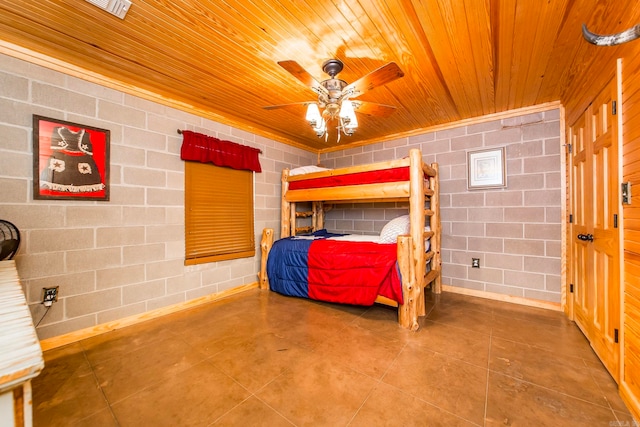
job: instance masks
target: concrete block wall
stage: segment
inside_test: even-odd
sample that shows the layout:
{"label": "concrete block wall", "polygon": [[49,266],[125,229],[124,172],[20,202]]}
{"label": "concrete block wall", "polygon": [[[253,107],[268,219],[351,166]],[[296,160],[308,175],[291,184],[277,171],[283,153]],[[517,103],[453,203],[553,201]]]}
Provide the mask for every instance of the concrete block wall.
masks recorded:
{"label": "concrete block wall", "polygon": [[[16,261],[35,323],[46,313],[41,302],[42,287],[60,286],[59,301],[53,305],[37,329],[40,339],[48,338],[255,282],[260,260],[260,238],[263,227],[273,227],[279,234],[280,214],[280,173],[283,168],[317,163],[316,154],[280,144],[228,126],[103,87],[0,54],[0,217],[17,225],[22,234],[22,242]],[[185,267],[184,262],[184,166],[178,155],[182,139],[176,129],[188,129],[261,149],[260,161],[264,172],[255,175],[255,217],[256,257]],[[111,200],[107,202],[34,200],[32,192],[32,118],[33,114],[111,130]]]}
{"label": "concrete block wall", "polygon": [[[406,156],[410,148],[421,148],[425,162],[438,162],[440,170],[442,234],[443,283],[451,286],[551,302],[560,302],[561,288],[560,270],[561,250],[561,147],[559,109],[448,129],[377,144],[322,154],[321,159],[323,165],[332,168],[390,160]],[[378,234],[387,221],[406,212],[406,207],[389,204],[372,204],[363,209],[356,205],[338,207],[327,214],[326,227],[331,230],[367,234]],[[507,188],[467,190],[467,151],[490,147],[506,147]],[[472,258],[479,258],[481,268],[471,268]]]}

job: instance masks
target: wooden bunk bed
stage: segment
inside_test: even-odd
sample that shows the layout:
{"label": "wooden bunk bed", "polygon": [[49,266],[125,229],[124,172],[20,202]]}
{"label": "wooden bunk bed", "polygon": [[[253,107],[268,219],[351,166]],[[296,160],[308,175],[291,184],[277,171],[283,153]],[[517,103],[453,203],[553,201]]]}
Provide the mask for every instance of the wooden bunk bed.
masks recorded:
{"label": "wooden bunk bed", "polygon": [[[325,213],[332,205],[343,203],[400,202],[409,203],[409,234],[397,236],[396,257],[401,279],[402,305],[386,297],[378,296],[375,302],[398,307],[398,321],[402,327],[414,330],[419,328],[418,317],[425,315],[424,289],[430,285],[434,293],[441,293],[441,229],[439,209],[439,193],[438,166],[435,162],[430,165],[423,162],[420,150],[412,148],[407,158],[385,162],[291,176],[286,168],[282,173],[281,239],[323,229]],[[260,289],[269,289],[267,270],[268,257],[274,242],[274,229],[263,229],[261,245],[262,255],[260,277]],[[296,220],[303,217],[311,218],[311,226],[296,227]],[[304,203],[313,209],[308,212],[296,212],[296,203]],[[426,239],[429,243],[429,249],[425,250]]]}

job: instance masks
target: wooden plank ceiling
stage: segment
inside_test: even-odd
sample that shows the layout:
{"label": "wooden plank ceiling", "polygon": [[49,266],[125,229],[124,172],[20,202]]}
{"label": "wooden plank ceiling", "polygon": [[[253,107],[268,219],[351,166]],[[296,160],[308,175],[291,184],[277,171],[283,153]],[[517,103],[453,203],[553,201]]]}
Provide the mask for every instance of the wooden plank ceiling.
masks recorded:
{"label": "wooden plank ceiling", "polygon": [[[194,0],[134,0],[124,21],[82,0],[3,0],[0,4],[0,46],[20,47],[84,70],[158,98],[160,102],[195,111],[215,120],[288,144],[319,151],[392,139],[442,124],[561,100],[570,87],[572,78],[595,52],[581,37],[581,24],[586,22],[595,33],[619,32],[636,23],[625,22],[625,16],[637,15],[636,1],[538,0],[347,0],[243,0],[210,1]],[[328,141],[318,138],[304,119],[304,105],[265,111],[264,106],[317,100],[317,95],[276,63],[293,59],[319,81],[329,78],[320,67],[326,59],[339,58],[345,65],[338,78],[350,83],[393,60],[404,72],[404,77],[365,93],[357,99],[398,107],[392,115],[383,118],[358,113],[360,125],[355,134],[336,142],[335,129],[330,129]]]}

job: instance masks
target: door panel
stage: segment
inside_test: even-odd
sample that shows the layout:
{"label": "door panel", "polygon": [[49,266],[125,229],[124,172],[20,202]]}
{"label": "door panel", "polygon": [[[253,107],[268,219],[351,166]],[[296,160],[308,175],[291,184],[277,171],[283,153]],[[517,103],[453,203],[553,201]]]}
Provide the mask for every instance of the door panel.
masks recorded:
{"label": "door panel", "polygon": [[591,337],[591,345],[617,380],[619,372],[619,346],[616,342],[616,332],[620,327],[620,272],[619,229],[615,227],[614,215],[618,215],[619,192],[618,173],[618,129],[616,121],[619,116],[613,115],[612,101],[616,99],[616,85],[614,79],[595,101],[591,110],[593,157],[595,177],[593,187],[594,214],[593,235],[595,301],[593,309],[593,329]]}
{"label": "door panel", "polygon": [[592,223],[591,194],[589,188],[592,181],[591,175],[590,158],[587,154],[585,115],[569,129],[572,149],[571,164],[572,169],[571,210],[573,218],[570,235],[570,241],[572,256],[572,270],[573,276],[570,281],[574,284],[574,317],[576,322],[586,336],[590,336],[590,316],[589,309],[592,305],[592,298],[589,293],[593,288],[589,267],[592,263],[591,254],[588,250],[588,242],[583,241],[576,238],[578,234],[588,234],[588,225]]}
{"label": "door panel", "polygon": [[571,158],[571,209],[574,219],[571,229],[571,269],[574,286],[573,307],[575,320],[608,370],[617,381],[619,376],[619,344],[615,342],[620,325],[620,272],[619,231],[615,217],[619,214],[618,149],[618,115],[613,115],[612,101],[616,99],[616,84],[614,79],[593,102],[583,117],[569,128],[570,138],[573,148]]}

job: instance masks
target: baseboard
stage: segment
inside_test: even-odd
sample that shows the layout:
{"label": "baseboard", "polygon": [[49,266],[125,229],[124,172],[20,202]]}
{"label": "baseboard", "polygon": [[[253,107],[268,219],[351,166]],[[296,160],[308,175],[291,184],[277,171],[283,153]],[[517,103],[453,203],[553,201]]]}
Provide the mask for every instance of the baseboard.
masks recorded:
{"label": "baseboard", "polygon": [[[623,401],[626,405],[629,410],[636,421],[640,420],[640,402],[637,395],[636,397],[629,388],[625,381],[621,381],[619,384],[619,393]],[[637,423],[633,425],[638,425]]]}
{"label": "baseboard", "polygon": [[460,294],[483,298],[493,300],[512,303],[527,306],[552,310],[555,311],[563,311],[560,303],[547,302],[545,301],[529,299],[522,297],[518,297],[470,289],[457,287],[443,284],[442,286],[442,290],[447,292]]}
{"label": "baseboard", "polygon": [[114,321],[105,323],[58,336],[46,339],[40,341],[41,348],[44,351],[70,344],[111,331],[177,312],[222,299],[239,293],[258,288],[258,281],[251,284],[240,286],[217,293],[208,295],[191,300],[160,308],[135,315],[130,316]]}

